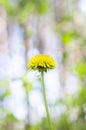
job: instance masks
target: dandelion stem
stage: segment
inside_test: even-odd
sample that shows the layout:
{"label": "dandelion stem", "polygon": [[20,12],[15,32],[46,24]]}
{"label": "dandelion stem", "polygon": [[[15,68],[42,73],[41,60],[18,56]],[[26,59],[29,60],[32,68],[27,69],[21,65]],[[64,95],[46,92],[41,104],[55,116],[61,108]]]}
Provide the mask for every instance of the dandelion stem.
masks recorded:
{"label": "dandelion stem", "polygon": [[44,99],[45,106],[47,118],[50,130],[52,130],[51,121],[49,112],[48,105],[47,101],[45,88],[44,83],[44,71],[41,71],[42,81],[42,86]]}

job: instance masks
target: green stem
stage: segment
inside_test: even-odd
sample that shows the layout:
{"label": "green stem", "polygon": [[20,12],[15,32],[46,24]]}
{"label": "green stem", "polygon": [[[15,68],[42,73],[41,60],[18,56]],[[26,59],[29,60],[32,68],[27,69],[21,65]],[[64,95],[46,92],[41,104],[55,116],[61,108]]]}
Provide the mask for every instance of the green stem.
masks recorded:
{"label": "green stem", "polygon": [[46,111],[47,118],[50,130],[52,130],[51,123],[50,115],[49,112],[48,105],[47,101],[45,88],[44,83],[44,71],[41,71],[42,81],[42,86],[43,92],[44,100]]}

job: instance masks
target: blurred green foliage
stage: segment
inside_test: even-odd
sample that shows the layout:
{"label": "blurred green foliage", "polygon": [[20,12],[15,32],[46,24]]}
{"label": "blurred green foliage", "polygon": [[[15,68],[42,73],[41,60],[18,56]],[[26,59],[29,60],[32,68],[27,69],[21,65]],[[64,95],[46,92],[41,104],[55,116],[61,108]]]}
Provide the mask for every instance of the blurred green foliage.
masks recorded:
{"label": "blurred green foliage", "polygon": [[49,12],[49,6],[50,8],[49,3],[49,1],[47,0],[42,1],[44,0],[17,0],[19,1],[15,0],[16,1],[12,0],[14,1],[5,0],[1,0],[0,3],[1,6],[4,6],[8,13],[8,15],[12,17],[13,18],[18,19],[16,20],[20,23],[23,23],[27,21],[28,17],[31,13],[35,13],[35,15],[43,15]]}

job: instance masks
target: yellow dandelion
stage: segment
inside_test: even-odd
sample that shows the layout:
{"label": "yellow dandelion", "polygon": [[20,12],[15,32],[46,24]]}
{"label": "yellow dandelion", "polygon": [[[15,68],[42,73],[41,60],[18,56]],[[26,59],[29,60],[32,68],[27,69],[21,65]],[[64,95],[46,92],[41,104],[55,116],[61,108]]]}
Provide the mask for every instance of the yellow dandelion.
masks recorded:
{"label": "yellow dandelion", "polygon": [[28,68],[30,69],[42,71],[46,71],[50,69],[54,69],[56,67],[56,63],[53,58],[46,54],[39,54],[35,56],[31,58],[31,59],[28,63]]}
{"label": "yellow dandelion", "polygon": [[50,130],[54,130],[53,129],[50,117],[48,105],[46,96],[46,92],[44,82],[44,72],[45,72],[50,69],[54,69],[56,67],[56,63],[53,58],[46,54],[39,54],[35,56],[31,58],[31,59],[28,63],[28,68],[33,70],[37,70],[42,73],[41,74],[42,87],[44,99],[45,108],[46,110],[46,114],[49,126]]}

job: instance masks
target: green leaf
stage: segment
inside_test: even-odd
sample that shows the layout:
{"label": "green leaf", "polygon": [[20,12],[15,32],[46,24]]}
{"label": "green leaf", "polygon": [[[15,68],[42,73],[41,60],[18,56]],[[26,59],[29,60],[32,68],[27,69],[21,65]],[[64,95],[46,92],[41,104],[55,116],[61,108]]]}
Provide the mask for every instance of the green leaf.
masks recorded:
{"label": "green leaf", "polygon": [[20,23],[24,23],[27,19],[30,13],[33,12],[34,8],[34,4],[32,2],[28,2],[23,8],[23,10],[21,6],[17,9],[16,13],[18,13],[17,16],[17,18]]}
{"label": "green leaf", "polygon": [[86,75],[86,63],[81,63],[77,65],[76,64],[75,71],[77,72],[78,76],[82,78],[83,77]]}
{"label": "green leaf", "polygon": [[85,104],[86,102],[86,86],[82,86],[79,93],[79,101],[82,103],[80,104]]}
{"label": "green leaf", "polygon": [[76,94],[73,98],[72,105],[78,107],[76,106],[80,107],[84,105],[85,103],[86,105],[86,86],[82,86],[78,92],[77,95]]}
{"label": "green leaf", "polygon": [[11,95],[11,94],[10,90],[9,90],[5,91],[5,93],[3,94],[3,98],[6,98]]}
{"label": "green leaf", "polygon": [[68,53],[65,51],[63,54],[62,61],[65,62],[66,61],[68,57]]}
{"label": "green leaf", "polygon": [[1,90],[3,88],[8,88],[9,86],[9,80],[6,78],[4,78],[1,82],[0,80],[0,84],[1,88],[0,86]]}
{"label": "green leaf", "polygon": [[49,10],[49,6],[47,1],[45,0],[41,0],[38,6],[38,10],[39,14],[44,14],[48,12]]}
{"label": "green leaf", "polygon": [[23,84],[27,93],[33,89],[32,83],[29,81],[28,77],[28,73],[27,72],[23,75],[22,80]]}
{"label": "green leaf", "polygon": [[79,34],[75,32],[70,32],[66,33],[62,33],[61,36],[62,34],[61,38],[62,36],[62,40],[65,45],[69,45],[73,39],[75,39],[79,38]]}
{"label": "green leaf", "polygon": [[13,14],[14,10],[14,9],[11,4],[8,0],[0,0],[0,6],[4,6],[8,13],[9,14]]}
{"label": "green leaf", "polygon": [[11,6],[9,1],[7,0],[0,0],[0,5],[4,5],[6,8],[10,8]]}
{"label": "green leaf", "polygon": [[5,119],[5,122],[18,122],[19,121],[12,113],[10,113],[8,114],[7,115]]}

